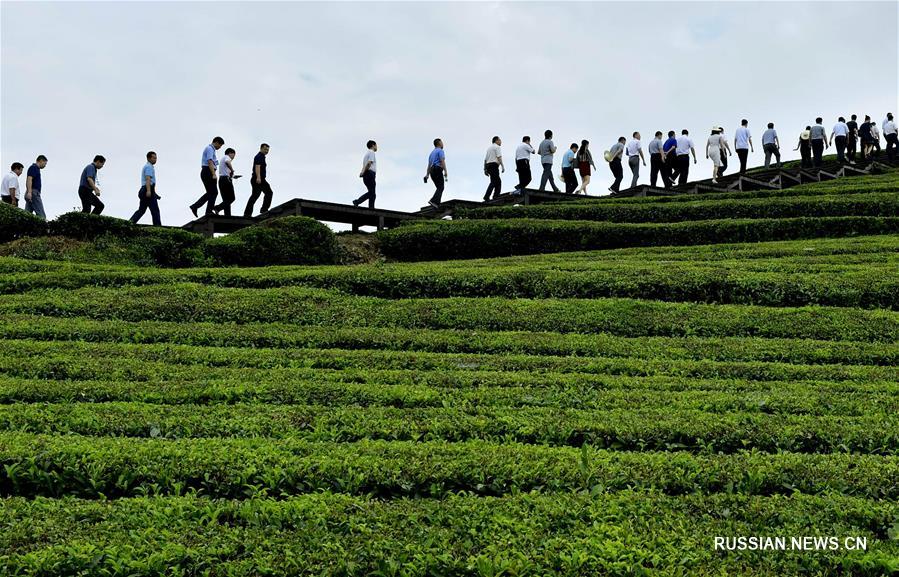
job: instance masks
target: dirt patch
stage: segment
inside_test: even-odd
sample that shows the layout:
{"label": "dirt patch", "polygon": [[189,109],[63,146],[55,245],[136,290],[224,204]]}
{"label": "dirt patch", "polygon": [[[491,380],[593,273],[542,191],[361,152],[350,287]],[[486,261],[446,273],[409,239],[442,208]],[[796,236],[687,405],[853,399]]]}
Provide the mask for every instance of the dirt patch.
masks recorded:
{"label": "dirt patch", "polygon": [[366,264],[380,262],[385,260],[380,251],[380,245],[376,235],[367,233],[338,233],[337,238],[339,249],[339,254],[338,256],[340,264]]}

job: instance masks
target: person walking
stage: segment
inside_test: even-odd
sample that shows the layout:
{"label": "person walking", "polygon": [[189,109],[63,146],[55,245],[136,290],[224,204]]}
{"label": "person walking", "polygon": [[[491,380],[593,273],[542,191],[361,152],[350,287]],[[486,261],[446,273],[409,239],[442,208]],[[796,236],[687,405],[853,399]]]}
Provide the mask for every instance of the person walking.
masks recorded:
{"label": "person walking", "polygon": [[663,133],[657,130],[653,138],[648,145],[648,151],[650,155],[650,186],[656,187],[659,174],[662,170],[663,163],[662,156],[663,158],[662,149],[663,143],[662,139]]}
{"label": "person walking", "polygon": [[830,146],[835,144],[837,153],[837,161],[841,163],[846,162],[846,158],[845,153],[849,131],[849,128],[843,116],[838,118],[838,122],[834,125],[830,139]]}
{"label": "person walking", "polygon": [[859,136],[861,143],[862,160],[872,160],[872,152],[874,139],[872,129],[872,123],[869,116],[867,114],[864,121],[859,128]]}
{"label": "person walking", "polygon": [[255,155],[253,163],[253,169],[251,175],[251,185],[252,191],[244,212],[244,218],[251,218],[254,211],[254,205],[259,196],[263,194],[263,202],[260,210],[260,214],[267,212],[270,208],[273,196],[273,192],[270,185],[267,180],[267,166],[266,157],[270,150],[270,146],[265,143],[261,143],[259,152]]}
{"label": "person walking", "polygon": [[42,188],[41,177],[41,170],[45,168],[47,164],[47,158],[43,155],[39,155],[34,163],[29,167],[26,175],[25,204],[25,210],[30,213],[34,214],[40,218],[46,220],[46,216],[41,195]]}
{"label": "person walking", "polygon": [[822,164],[823,151],[829,147],[827,140],[826,131],[822,124],[823,120],[820,116],[815,120],[816,124],[811,127],[810,134],[811,147],[813,155],[813,164],[815,168],[820,168]]}
{"label": "person walking", "polygon": [[141,173],[142,184],[138,191],[139,206],[131,218],[131,222],[136,224],[149,208],[152,220],[152,225],[157,227],[161,226],[160,212],[158,205],[159,197],[155,189],[156,184],[155,165],[157,161],[157,154],[150,150],[146,155],[147,162],[144,166]]}
{"label": "person walking", "polygon": [[11,165],[9,174],[3,177],[0,187],[0,201],[18,207],[19,197],[21,196],[19,179],[24,169],[24,165],[18,162],[15,162]]}
{"label": "person walking", "polygon": [[719,178],[723,177],[728,167],[728,157],[732,155],[732,151],[725,135],[725,129],[721,126],[717,126],[722,142],[721,165],[718,170],[718,176]]}
{"label": "person walking", "polygon": [[811,126],[808,126],[801,132],[797,146],[794,150],[799,150],[801,155],[801,168],[805,169],[812,167],[811,154],[811,147],[810,142]]}
{"label": "person walking", "polygon": [[711,134],[707,141],[706,150],[706,158],[711,159],[713,163],[712,176],[712,184],[718,184],[718,170],[721,164],[721,158],[723,151],[723,138],[719,129],[716,127],[712,129]]}
{"label": "person walking", "polygon": [[101,194],[101,190],[98,185],[98,172],[105,164],[106,159],[101,155],[96,155],[92,163],[87,165],[83,170],[81,174],[78,193],[82,203],[82,213],[101,214],[105,206],[98,198]]}
{"label": "person walking", "polygon": [[218,181],[218,185],[222,199],[221,203],[213,207],[213,213],[218,214],[224,211],[224,216],[231,217],[231,206],[236,198],[233,180],[242,176],[234,174],[233,161],[236,156],[236,151],[230,147],[225,150],[224,156],[220,164],[220,169]]}
{"label": "person walking", "polygon": [[571,194],[577,189],[578,185],[577,177],[574,168],[576,161],[576,155],[579,147],[576,143],[572,143],[569,148],[563,156],[562,161],[562,174],[567,194]]}
{"label": "person walking", "polygon": [[747,169],[748,156],[750,152],[754,152],[752,138],[747,119],[742,119],[740,127],[736,130],[734,142],[734,147],[740,162],[740,173],[744,174]]}
{"label": "person walking", "polygon": [[882,124],[883,134],[886,141],[886,150],[888,158],[891,163],[895,161],[896,155],[896,150],[899,145],[899,132],[892,113],[887,113],[886,117]]}
{"label": "person walking", "polygon": [[680,137],[677,138],[676,152],[677,158],[677,169],[679,185],[685,185],[688,179],[690,166],[689,158],[692,153],[693,159],[693,164],[697,164],[696,154],[694,144],[687,129],[683,129]]}
{"label": "person walking", "polygon": [[629,166],[632,172],[632,179],[630,188],[636,187],[639,179],[640,162],[646,167],[645,158],[643,154],[640,133],[635,131],[632,136],[632,140],[626,144],[626,152],[628,156]]}
{"label": "person walking", "polygon": [[880,142],[880,136],[881,138],[880,130],[876,122],[871,121],[871,131],[873,148],[875,152],[872,152],[872,158],[878,156],[881,151]]}
{"label": "person walking", "polygon": [[662,147],[662,157],[663,161],[662,170],[663,183],[665,188],[669,189],[673,186],[677,176],[677,158],[676,153],[677,141],[675,131],[670,130],[667,135],[668,137]]}
{"label": "person walking", "polygon": [[554,182],[553,171],[553,156],[557,149],[552,140],[553,134],[551,130],[545,130],[545,138],[540,144],[538,148],[538,152],[543,167],[543,171],[541,179],[540,192],[544,191],[547,183],[549,183],[556,194],[561,192]]}
{"label": "person walking", "polygon": [[848,128],[847,141],[847,157],[850,164],[854,164],[855,157],[858,145],[858,130],[859,126],[857,122],[857,115],[853,114],[848,122],[846,123]]}
{"label": "person walking", "polygon": [[500,171],[504,172],[504,167],[502,157],[501,146],[502,142],[500,136],[493,136],[491,145],[488,148],[485,156],[484,167],[484,171],[490,180],[483,199],[486,201],[497,198],[501,193],[501,180]]}
{"label": "person walking", "polygon": [[589,185],[591,174],[591,168],[596,169],[589,147],[589,142],[586,140],[582,140],[576,158],[582,181],[578,188],[575,190],[575,194],[580,191],[585,195],[587,194],[587,186]]}
{"label": "person walking", "polygon": [[517,147],[515,156],[516,162],[516,170],[518,174],[519,181],[515,188],[515,193],[520,194],[527,186],[531,182],[532,178],[530,163],[530,156],[536,152],[530,143],[530,136],[524,136],[521,144]]}
{"label": "person walking", "polygon": [[622,158],[626,148],[626,138],[622,135],[618,140],[609,150],[609,167],[614,177],[613,183],[608,190],[613,193],[618,193],[620,190],[620,184],[623,179],[623,173]]}
{"label": "person walking", "polygon": [[375,207],[376,193],[376,178],[377,166],[376,153],[378,149],[377,143],[373,140],[369,140],[366,144],[367,150],[363,156],[362,169],[359,176],[363,179],[363,183],[366,188],[366,192],[351,203],[355,206],[359,206],[367,199],[369,203],[368,208],[372,209]]}
{"label": "person walking", "polygon": [[196,202],[190,205],[190,209],[195,217],[198,217],[198,209],[204,204],[206,204],[205,214],[210,214],[214,206],[218,193],[216,182],[216,174],[218,166],[218,160],[216,156],[216,151],[220,149],[224,144],[224,139],[219,136],[215,136],[209,145],[204,148],[201,161],[201,170],[200,177],[204,187],[205,192]]}
{"label": "person walking", "polygon": [[427,203],[435,208],[439,208],[441,202],[446,180],[448,179],[445,157],[444,145],[440,137],[433,140],[434,148],[429,156],[424,182],[427,183],[429,176],[435,186],[435,193]]}
{"label": "person walking", "polygon": [[779,141],[776,130],[774,128],[774,123],[768,122],[767,129],[763,134],[762,139],[763,148],[765,155],[765,169],[769,168],[770,164],[770,160],[772,155],[776,158],[776,167],[781,168],[781,158],[779,150],[780,148]]}

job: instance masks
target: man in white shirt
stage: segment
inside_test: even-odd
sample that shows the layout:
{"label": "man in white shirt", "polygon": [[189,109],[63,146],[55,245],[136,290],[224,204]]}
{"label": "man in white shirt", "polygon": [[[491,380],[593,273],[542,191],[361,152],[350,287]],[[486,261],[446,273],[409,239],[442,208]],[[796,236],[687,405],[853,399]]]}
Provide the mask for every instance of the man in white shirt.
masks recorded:
{"label": "man in white shirt", "polygon": [[645,167],[645,158],[643,154],[641,142],[641,137],[639,132],[634,132],[632,140],[629,141],[626,146],[626,154],[627,152],[629,166],[632,172],[632,177],[631,188],[636,187],[639,177],[639,172],[640,162],[642,162]]}
{"label": "man in white shirt", "polygon": [[374,140],[367,141],[367,150],[363,158],[362,169],[359,176],[362,178],[367,190],[364,194],[352,202],[354,206],[358,206],[368,199],[370,209],[374,208],[376,193],[376,174],[377,168],[376,153],[378,149],[377,144]]}
{"label": "man in white shirt", "polygon": [[754,152],[753,144],[751,134],[748,125],[748,119],[743,119],[740,127],[736,130],[734,143],[734,147],[740,161],[740,174],[746,173],[748,156],[750,151]]}
{"label": "man in white shirt", "polygon": [[[830,143],[832,146],[835,142],[838,162],[843,163],[845,162],[845,151],[847,147],[847,140],[849,132],[849,128],[844,117],[840,116],[838,122],[834,125],[830,139]],[[855,164],[851,160],[849,164]]]}
{"label": "man in white shirt", "polygon": [[883,133],[887,143],[886,150],[890,162],[895,161],[896,150],[899,145],[899,132],[892,113],[887,113],[886,117],[882,125]]}
{"label": "man in white shirt", "polygon": [[5,203],[10,204],[17,207],[20,195],[20,186],[18,178],[22,173],[24,169],[24,165],[18,162],[14,162],[10,168],[10,173],[3,177],[2,182],[2,189],[0,189],[0,200]]}
{"label": "man in white shirt", "polygon": [[763,133],[762,140],[763,148],[765,155],[765,169],[769,168],[772,155],[776,158],[776,165],[779,169],[781,165],[781,158],[779,150],[779,139],[773,123],[768,123],[767,130]]}
{"label": "man in white shirt", "polygon": [[530,145],[530,136],[524,136],[520,145],[516,148],[516,168],[519,178],[519,182],[515,189],[516,193],[519,193],[526,188],[532,179],[530,163],[530,156],[536,153],[535,149]]}
{"label": "man in white shirt", "polygon": [[681,135],[677,139],[676,151],[679,185],[685,185],[687,182],[690,164],[689,161],[690,153],[693,157],[693,163],[696,164],[697,160],[693,141],[689,138],[689,133],[687,129],[683,129]]}
{"label": "man in white shirt", "polygon": [[876,149],[876,153],[872,153],[872,157],[880,153],[881,149],[880,144],[880,137],[881,135],[880,130],[876,123],[872,119],[871,124],[871,132],[873,140],[872,144],[874,149]]}
{"label": "man in white shirt", "polygon": [[499,136],[493,136],[491,145],[488,148],[485,156],[484,167],[485,174],[490,178],[490,182],[486,190],[483,200],[487,201],[493,198],[497,198],[501,193],[501,183],[500,170],[504,171],[501,149],[502,142]]}

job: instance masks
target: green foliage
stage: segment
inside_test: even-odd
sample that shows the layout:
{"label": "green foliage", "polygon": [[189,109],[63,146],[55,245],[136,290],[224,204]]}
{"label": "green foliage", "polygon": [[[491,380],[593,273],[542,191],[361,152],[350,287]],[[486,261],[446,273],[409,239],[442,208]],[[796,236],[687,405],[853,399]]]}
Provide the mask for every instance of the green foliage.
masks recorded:
{"label": "green foliage", "polygon": [[224,265],[255,266],[301,264],[334,264],[337,260],[338,252],[337,241],[332,231],[325,225],[307,217],[285,217],[242,229],[227,236],[209,240],[205,246],[206,253],[217,262]]}
{"label": "green foliage", "polygon": [[121,239],[130,239],[139,235],[139,227],[127,220],[107,216],[78,212],[70,212],[61,215],[54,220],[50,222],[50,233],[54,235],[63,236],[79,240],[93,240],[103,236],[109,236]]}
{"label": "green foliage", "polygon": [[[240,575],[522,576],[645,575],[671,576],[887,575],[899,572],[899,242],[894,217],[858,216],[895,207],[890,195],[822,183],[797,194],[723,193],[695,199],[624,199],[528,208],[521,212],[627,220],[696,219],[672,224],[637,224],[521,218],[415,225],[384,234],[395,250],[472,256],[499,239],[519,252],[641,244],[658,246],[474,260],[333,267],[161,268],[0,258],[0,575],[107,576]],[[39,256],[56,250],[108,261],[179,267],[204,264],[206,242],[187,232],[136,227],[120,236],[110,227],[88,241],[53,237],[17,240],[5,254]],[[830,535],[868,538],[865,551],[714,551],[713,536]],[[248,260],[255,250],[290,260],[306,254],[307,221],[291,219],[245,236],[233,253]],[[897,186],[895,179],[850,179],[871,188]],[[755,243],[751,240],[824,235],[836,238]],[[480,236],[469,242],[456,235],[468,225]],[[828,218],[763,218],[803,212]],[[214,248],[241,240],[236,236],[209,241]],[[753,217],[745,220],[715,220],[724,213]]]}
{"label": "green foliage", "polygon": [[555,220],[511,219],[443,221],[411,224],[378,233],[383,253],[394,260],[412,261],[481,258],[501,256],[646,246],[714,244],[724,242],[756,242],[821,237],[837,237],[873,234],[899,234],[899,217],[839,217],[811,218],[805,217],[783,219],[715,220],[654,224],[642,224]]}
{"label": "green foliage", "polygon": [[0,259],[0,293],[15,294],[39,288],[78,288],[84,286],[116,286],[187,282],[235,288],[271,288],[287,286],[304,286],[334,289],[345,293],[391,298],[499,296],[513,298],[581,298],[620,297],[674,301],[798,306],[811,304],[841,306],[895,308],[899,302],[899,235],[844,239],[688,247],[641,248],[586,253],[519,257],[499,260],[341,267],[296,267],[169,271],[118,268],[88,269],[79,266],[39,265]]}
{"label": "green foliage", "polygon": [[[739,452],[734,454],[697,455],[686,452],[627,451],[518,444],[514,442],[363,440],[351,443],[281,439],[275,444],[269,439],[139,439],[108,437],[51,436],[0,432],[0,493],[24,496],[125,497],[147,495],[179,495],[187,491],[216,498],[241,498],[250,486],[264,494],[293,495],[325,490],[390,498],[403,496],[439,497],[451,492],[465,491],[489,496],[532,491],[556,492],[588,489],[597,484],[610,491],[636,488],[670,494],[733,492],[751,495],[840,493],[870,498],[899,499],[899,457],[870,455]],[[590,484],[584,487],[585,468]]]}
{"label": "green foliage", "polygon": [[[382,499],[325,492],[285,498],[275,495],[222,501],[192,495],[180,497],[142,497],[104,501],[73,499],[6,499],[3,518],[9,529],[0,536],[0,547],[8,553],[0,558],[0,571],[7,575],[79,574],[86,575],[138,575],[209,574],[235,576],[282,575],[478,575],[553,575],[564,577],[591,575],[639,575],[717,577],[724,575],[770,576],[800,574],[878,576],[895,572],[899,542],[885,537],[897,513],[896,504],[840,495],[749,496],[738,494],[668,496],[652,492],[628,491],[605,493],[600,486],[596,491],[552,494],[520,494],[497,498],[474,494],[448,495],[443,499]],[[868,537],[868,551],[715,552],[709,541],[715,535],[801,535],[815,527],[826,527],[830,535]]]}
{"label": "green foliage", "polygon": [[209,265],[209,260],[205,255],[203,248],[205,239],[200,235],[180,229],[153,227],[142,227],[138,239],[141,247],[147,254],[151,263],[164,267],[173,267],[177,268]]}
{"label": "green foliage", "polygon": [[834,340],[855,340],[892,343],[899,342],[899,312],[835,307],[775,307],[673,303],[625,299],[543,299],[463,298],[394,300],[342,295],[334,291],[300,288],[256,289],[220,288],[189,284],[171,284],[160,290],[160,286],[32,291],[16,298],[0,300],[0,313],[10,313],[134,321],[153,320],[184,322],[285,322],[298,325],[345,327],[359,326],[500,331],[550,331],[568,333],[608,333],[625,336],[748,336]]}
{"label": "green foliage", "polygon": [[16,207],[0,202],[0,242],[6,242],[20,238],[31,236],[42,236],[47,234],[47,223],[41,219]]}
{"label": "green foliage", "polygon": [[707,199],[670,203],[619,204],[597,202],[587,203],[550,203],[525,206],[491,207],[471,209],[460,213],[459,217],[475,219],[498,219],[521,218],[642,223],[678,222],[723,219],[775,219],[807,217],[869,216],[876,217],[899,216],[899,194],[895,191],[887,193],[840,196],[828,195],[801,197],[713,200]]}

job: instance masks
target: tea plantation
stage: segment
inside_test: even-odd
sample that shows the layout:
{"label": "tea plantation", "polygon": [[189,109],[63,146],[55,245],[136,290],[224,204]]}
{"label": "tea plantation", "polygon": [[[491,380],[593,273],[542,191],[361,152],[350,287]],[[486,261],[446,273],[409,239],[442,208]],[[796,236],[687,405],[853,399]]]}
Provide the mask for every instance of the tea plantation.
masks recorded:
{"label": "tea plantation", "polygon": [[[457,221],[415,224],[379,234],[388,263],[372,265],[170,269],[0,258],[0,575],[192,575],[565,576],[624,575],[683,576],[891,575],[899,573],[899,172],[771,191],[591,201],[473,210]],[[715,536],[867,538],[866,550],[715,551]]]}

